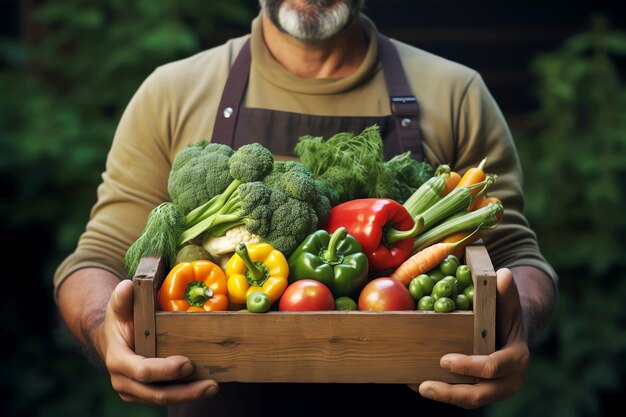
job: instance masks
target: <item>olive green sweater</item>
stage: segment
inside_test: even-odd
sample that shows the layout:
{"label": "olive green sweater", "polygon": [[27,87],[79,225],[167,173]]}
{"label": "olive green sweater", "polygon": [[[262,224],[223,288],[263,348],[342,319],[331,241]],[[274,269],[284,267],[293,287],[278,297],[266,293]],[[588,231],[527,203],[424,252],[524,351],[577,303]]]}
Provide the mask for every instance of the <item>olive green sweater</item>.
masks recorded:
{"label": "olive green sweater", "polygon": [[[253,20],[251,34],[231,40],[222,45],[182,60],[159,67],[144,81],[126,108],[115,134],[98,191],[98,199],[91,212],[89,220],[76,248],[57,269],[54,279],[55,292],[66,277],[79,269],[89,267],[103,268],[122,278],[127,276],[123,263],[123,257],[128,247],[141,234],[148,212],[161,202],[168,200],[167,181],[173,158],[184,147],[201,139],[210,139],[221,95],[230,67],[246,39],[251,36],[252,65],[245,106],[319,115],[372,116],[390,115],[391,111],[385,81],[379,64],[377,42],[370,42],[364,62],[356,72],[346,77],[330,79],[302,79],[286,71],[271,55],[264,43],[261,18]],[[477,71],[394,40],[421,111],[420,126],[426,158],[434,165],[447,163],[461,173],[487,156],[486,171],[498,174],[498,180],[489,193],[500,198],[505,208],[504,216],[496,229],[482,234],[495,268],[529,265],[542,269],[556,282],[557,276],[541,254],[536,239],[523,214],[522,172],[512,137],[502,114]],[[364,16],[363,23],[371,39],[375,39],[376,27]]]}

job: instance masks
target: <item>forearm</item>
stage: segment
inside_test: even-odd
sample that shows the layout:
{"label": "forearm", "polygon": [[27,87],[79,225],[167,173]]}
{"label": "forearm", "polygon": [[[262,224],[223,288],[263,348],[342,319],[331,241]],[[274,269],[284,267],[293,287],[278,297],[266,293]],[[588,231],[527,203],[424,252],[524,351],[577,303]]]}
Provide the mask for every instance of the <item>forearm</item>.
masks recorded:
{"label": "forearm", "polygon": [[86,355],[92,362],[101,362],[102,353],[98,346],[98,339],[108,303],[114,289],[120,281],[115,275],[103,269],[91,268],[86,268],[77,271],[68,277],[61,285],[58,290],[58,306],[60,313],[71,332],[82,346]]}
{"label": "forearm", "polygon": [[537,268],[529,266],[520,266],[511,268],[518,291],[524,318],[528,331],[529,344],[532,344],[539,333],[550,321],[554,313],[556,296],[554,285],[551,280],[544,272]]}

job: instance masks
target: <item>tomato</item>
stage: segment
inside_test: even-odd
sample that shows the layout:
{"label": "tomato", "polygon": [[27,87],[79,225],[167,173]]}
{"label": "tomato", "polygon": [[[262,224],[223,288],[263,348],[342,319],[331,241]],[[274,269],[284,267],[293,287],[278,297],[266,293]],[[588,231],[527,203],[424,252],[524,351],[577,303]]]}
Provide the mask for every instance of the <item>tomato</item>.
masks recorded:
{"label": "tomato", "polygon": [[246,304],[248,312],[259,313],[263,313],[269,311],[271,305],[271,301],[268,295],[261,291],[255,291],[247,296]]}
{"label": "tomato", "polygon": [[407,310],[413,310],[415,307],[415,303],[406,286],[400,282],[389,277],[382,277],[374,279],[368,283],[362,290],[359,297],[358,304],[359,310],[372,311],[384,311]]}
{"label": "tomato", "polygon": [[281,297],[279,303],[279,311],[310,311],[331,310],[335,310],[335,301],[331,291],[326,285],[318,281],[310,279],[303,279],[294,282],[287,287]]}
{"label": "tomato", "polygon": [[455,311],[455,304],[453,300],[447,297],[442,297],[438,299],[437,299],[434,304],[434,310],[437,312],[446,313]]}
{"label": "tomato", "polygon": [[461,284],[464,288],[465,288],[473,284],[473,281],[471,275],[471,271],[468,265],[460,265],[457,269],[455,273],[455,275],[457,279]]}
{"label": "tomato", "polygon": [[456,271],[459,266],[460,265],[457,257],[453,255],[448,255],[448,257],[441,262],[439,266],[439,270],[445,275],[454,275]]}
{"label": "tomato", "polygon": [[336,310],[341,311],[351,311],[358,310],[358,307],[355,301],[351,298],[347,296],[341,296],[335,299],[335,306]]}

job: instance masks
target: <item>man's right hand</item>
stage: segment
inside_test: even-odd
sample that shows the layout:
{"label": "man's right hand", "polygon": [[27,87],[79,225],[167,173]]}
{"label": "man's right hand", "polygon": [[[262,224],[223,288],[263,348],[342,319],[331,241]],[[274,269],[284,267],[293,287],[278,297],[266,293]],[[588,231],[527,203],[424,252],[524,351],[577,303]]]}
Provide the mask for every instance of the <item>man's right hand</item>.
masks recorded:
{"label": "man's right hand", "polygon": [[[172,356],[165,358],[147,358],[134,354],[133,297],[133,288],[131,280],[123,280],[116,285],[109,299],[102,323],[79,323],[92,315],[80,308],[76,300],[84,299],[85,282],[89,282],[92,290],[101,283],[103,292],[112,286],[109,278],[114,277],[104,271],[93,271],[88,278],[85,269],[78,276],[70,277],[60,287],[59,306],[64,317],[75,336],[82,342],[91,343],[103,361],[110,375],[112,387],[124,401],[152,404],[160,406],[173,405],[196,400],[216,394],[218,390],[218,384],[213,380],[201,380],[189,382],[175,382],[191,374],[193,366],[190,360],[183,356]],[[88,335],[80,329],[92,328]],[[103,309],[105,299],[101,299]]]}
{"label": "man's right hand", "polygon": [[179,355],[166,358],[147,358],[135,354],[132,348],[134,344],[133,315],[133,288],[131,280],[123,280],[117,286],[111,295],[97,341],[98,350],[111,376],[111,383],[122,399],[126,401],[147,403],[161,406],[172,405],[197,400],[218,393],[218,384],[212,380],[202,380],[184,383],[171,383],[192,374],[193,366],[189,359]]}

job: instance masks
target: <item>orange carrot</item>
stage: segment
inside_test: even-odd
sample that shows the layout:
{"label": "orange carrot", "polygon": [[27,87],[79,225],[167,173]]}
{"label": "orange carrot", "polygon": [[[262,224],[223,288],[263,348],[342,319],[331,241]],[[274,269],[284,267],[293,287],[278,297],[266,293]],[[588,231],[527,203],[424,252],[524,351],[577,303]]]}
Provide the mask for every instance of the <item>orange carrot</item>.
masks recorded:
{"label": "orange carrot", "polygon": [[[472,167],[465,172],[456,186],[457,187],[465,187],[470,186],[476,184],[485,180],[486,176],[484,169],[487,159],[485,158],[480,162],[478,166]],[[481,190],[481,188],[476,188],[470,192],[474,195],[478,194]]]}
{"label": "orange carrot", "polygon": [[476,229],[473,233],[460,240],[451,243],[447,242],[441,242],[427,247],[416,253],[410,257],[404,262],[391,274],[391,278],[400,281],[407,287],[414,277],[427,272],[438,266],[447,256],[451,254],[453,250],[468,239],[472,237],[480,229]]}
{"label": "orange carrot", "polygon": [[461,179],[461,175],[454,171],[451,171],[448,178],[446,179],[445,186],[444,190],[442,195],[445,196],[446,195],[455,188]]}
{"label": "orange carrot", "polygon": [[[455,249],[453,249],[451,253],[459,259],[463,258],[465,247],[481,238],[480,232],[474,234],[474,236],[466,241],[462,244],[458,245]],[[465,231],[454,233],[442,240],[443,243],[453,243],[468,237],[471,232]]]}

